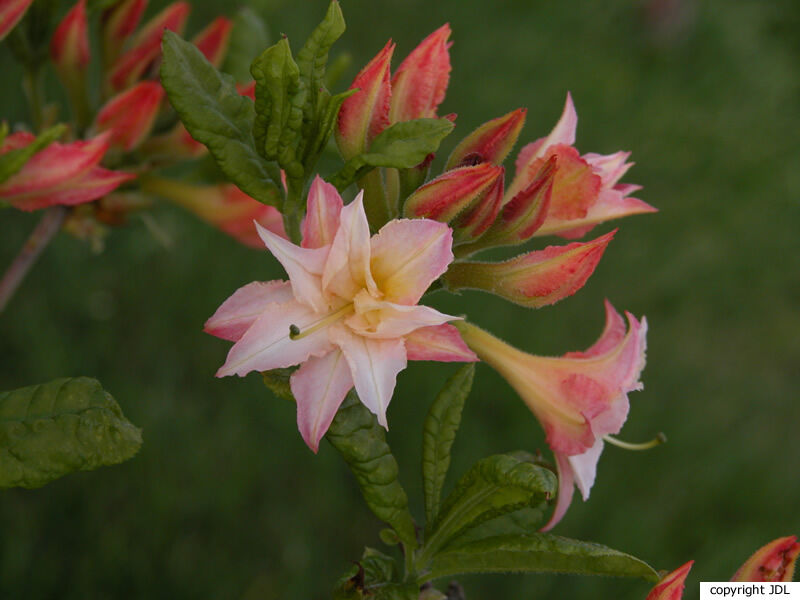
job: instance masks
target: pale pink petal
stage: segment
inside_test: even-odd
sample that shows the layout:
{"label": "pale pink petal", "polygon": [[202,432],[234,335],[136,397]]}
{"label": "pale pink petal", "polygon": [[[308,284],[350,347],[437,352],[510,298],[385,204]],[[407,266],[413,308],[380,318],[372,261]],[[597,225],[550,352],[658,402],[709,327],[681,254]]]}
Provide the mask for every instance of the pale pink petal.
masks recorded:
{"label": "pale pink petal", "polygon": [[597,464],[603,449],[603,442],[602,438],[598,438],[594,445],[585,452],[581,454],[567,457],[572,469],[575,484],[581,492],[584,501],[588,499],[596,477]]}
{"label": "pale pink petal", "polygon": [[341,351],[334,350],[322,356],[309,358],[290,378],[291,389],[297,403],[297,420],[298,428],[304,440],[312,451],[317,452],[320,441],[327,431],[346,394],[354,386],[349,366]]}
{"label": "pale pink petal", "polygon": [[448,266],[453,259],[452,249],[452,230],[445,224],[426,219],[402,219],[390,221],[372,238],[372,274],[385,299],[400,304],[416,304],[427,289],[436,279],[446,271]]}
{"label": "pale pink petal", "polygon": [[346,299],[352,299],[361,289],[376,290],[375,283],[370,272],[370,236],[369,227],[362,200],[363,193],[359,193],[355,200],[341,210],[339,226],[330,248],[322,277],[322,289],[327,293],[331,293]]}
{"label": "pale pink petal", "polygon": [[589,348],[585,351],[567,352],[564,357],[575,358],[588,358],[604,354],[612,349],[620,343],[625,336],[627,332],[625,321],[621,315],[616,310],[607,298],[604,302],[606,317],[606,322],[604,330],[598,340]]}
{"label": "pale pink petal", "polygon": [[321,278],[328,252],[327,248],[312,249],[299,247],[255,222],[258,233],[268,249],[282,265],[288,274],[294,295],[298,302],[303,303],[321,313],[327,310],[328,304],[322,291]]}
{"label": "pale pink petal", "polygon": [[605,187],[613,187],[617,182],[634,164],[625,162],[630,155],[630,152],[620,151],[613,154],[607,155],[603,155],[595,153],[587,153],[582,158],[588,162],[601,177]]}
{"label": "pale pink petal", "polygon": [[558,524],[566,513],[571,503],[574,490],[574,476],[572,468],[569,461],[566,456],[559,453],[555,453],[558,475],[558,487],[556,504],[553,512],[549,520],[540,530],[544,532],[548,531]]}
{"label": "pale pink petal", "polygon": [[291,366],[303,362],[313,355],[321,355],[331,350],[332,346],[328,339],[327,327],[323,327],[299,339],[292,340],[289,335],[292,324],[304,332],[321,321],[329,315],[319,315],[307,306],[294,300],[280,304],[268,304],[253,324],[231,349],[224,364],[215,375],[219,377],[236,374],[242,376],[252,371],[263,371]]}
{"label": "pale pink petal", "polygon": [[408,360],[427,360],[445,362],[475,362],[480,359],[476,356],[463,341],[459,332],[453,325],[446,324],[442,325],[421,328],[414,331],[405,337],[407,356]]}
{"label": "pale pink petal", "polygon": [[340,216],[343,206],[342,200],[335,187],[316,176],[310,188],[307,203],[307,214],[302,225],[302,248],[319,248],[331,244],[339,226]]}
{"label": "pale pink petal", "polygon": [[330,338],[343,352],[350,368],[356,390],[362,403],[376,416],[380,425],[387,429],[386,411],[394,390],[397,374],[407,367],[406,350],[402,339],[379,340],[366,338],[352,333],[344,326],[332,326],[330,330]]}
{"label": "pale pink petal", "polygon": [[268,303],[283,303],[294,299],[289,281],[274,280],[267,282],[252,282],[236,290],[217,310],[205,324],[204,331],[219,338],[237,342],[263,311]]}
{"label": "pale pink petal", "polygon": [[459,318],[441,313],[430,307],[419,305],[402,305],[374,299],[363,290],[354,299],[355,314],[347,318],[345,322],[356,334],[375,339],[386,339],[404,336],[422,327],[436,326]]}

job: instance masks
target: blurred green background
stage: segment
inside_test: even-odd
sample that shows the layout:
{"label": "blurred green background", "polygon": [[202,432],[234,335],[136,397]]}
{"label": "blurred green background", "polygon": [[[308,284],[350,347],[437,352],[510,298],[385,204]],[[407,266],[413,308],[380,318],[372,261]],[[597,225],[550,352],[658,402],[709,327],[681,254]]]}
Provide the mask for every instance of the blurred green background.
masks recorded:
{"label": "blurred green background", "polygon": [[[580,119],[576,146],[583,152],[632,151],[637,165],[624,180],[645,185],[641,197],[662,212],[602,225],[595,233],[621,228],[591,280],[576,296],[539,311],[524,310],[480,293],[432,297],[439,309],[461,313],[530,352],[553,355],[588,347],[603,328],[603,297],[651,322],[644,391],[630,395],[632,410],[621,438],[638,441],[666,431],[670,443],[644,454],[606,448],[589,502],[577,499],[557,531],[631,552],[663,570],[696,559],[685,599],[696,599],[698,580],[725,580],[759,546],[780,535],[799,534],[800,402],[800,5],[795,1],[622,1],[588,2],[366,1],[342,0],[348,31],[334,49],[353,53],[353,64],[338,89],[391,37],[398,43],[395,64],[426,34],[448,20],[453,30],[451,84],[439,114],[458,112],[457,130],[444,144],[439,160],[473,127],[522,105],[529,108],[521,143],[547,134],[560,113],[567,90],[572,91]],[[172,243],[167,249],[137,217],[109,238],[105,252],[94,255],[86,244],[62,235],[53,243],[0,319],[0,390],[70,375],[97,376],[144,433],[145,445],[136,458],[120,466],[67,477],[37,490],[0,493],[0,598],[233,598],[327,598],[334,580],[357,559],[364,544],[378,547],[379,522],[364,507],[353,479],[331,447],[324,443],[317,457],[306,448],[295,428],[294,406],[264,390],[259,377],[213,379],[229,345],[202,333],[202,323],[233,290],[250,280],[282,276],[269,254],[250,250],[165,204],[152,217]],[[454,450],[450,482],[480,456],[517,449],[547,451],[539,425],[509,387],[487,367],[481,365]],[[414,509],[421,514],[420,437],[424,412],[452,365],[414,363],[401,375],[389,413],[390,435]],[[634,580],[514,575],[461,578],[470,600],[496,598],[643,599],[649,585]],[[326,1],[255,0],[251,5],[266,19],[273,37],[286,32],[296,50],[325,11]],[[0,212],[0,266],[9,263],[38,217],[7,210]],[[3,48],[5,93],[0,98],[0,114],[12,122],[24,117],[16,68]],[[193,33],[220,11],[232,14],[235,5],[196,1],[188,32]]]}

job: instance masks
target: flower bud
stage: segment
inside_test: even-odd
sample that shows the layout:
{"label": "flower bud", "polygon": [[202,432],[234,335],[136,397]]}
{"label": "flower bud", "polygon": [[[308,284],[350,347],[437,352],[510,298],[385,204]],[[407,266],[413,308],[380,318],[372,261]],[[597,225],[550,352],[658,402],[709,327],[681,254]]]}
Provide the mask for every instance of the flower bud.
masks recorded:
{"label": "flower bud", "polygon": [[136,31],[142,15],[148,3],[148,0],[122,0],[103,12],[102,22],[103,57],[106,65],[113,63],[119,55],[120,50],[129,37]]}
{"label": "flower bud", "polygon": [[487,122],[479,127],[460,142],[452,152],[447,162],[445,170],[485,162],[490,162],[498,165],[502,163],[513,147],[525,122],[526,109],[520,108],[500,117]]}
{"label": "flower bud", "polygon": [[192,41],[195,45],[201,51],[208,61],[216,67],[220,67],[227,52],[229,39],[233,24],[231,20],[224,17],[218,17],[204,29],[194,37]]}
{"label": "flower bud", "polygon": [[487,163],[447,171],[419,188],[409,196],[404,205],[403,212],[407,218],[428,218],[449,224],[480,201],[489,189],[493,187],[498,178],[502,178],[503,168]]}
{"label": "flower bud", "polygon": [[146,24],[134,37],[131,48],[118,58],[112,67],[109,77],[110,84],[113,90],[119,91],[129,87],[143,76],[160,54],[161,49],[160,45],[163,32],[166,28],[181,34],[191,8],[187,2],[177,2],[168,6]]}
{"label": "flower bud", "polygon": [[450,64],[448,39],[451,33],[449,24],[445,24],[425,38],[408,56],[397,69],[391,81],[392,92],[389,119],[391,123],[401,122],[421,118],[433,118],[446,93],[451,68]]}
{"label": "flower bud", "polygon": [[389,125],[389,112],[391,91],[390,82],[390,63],[395,46],[390,40],[386,45],[358,74],[349,88],[360,90],[343,101],[339,112],[335,135],[337,144],[342,157],[347,160],[367,150],[373,139]]}
{"label": "flower bud", "polygon": [[79,0],[69,11],[56,28],[51,41],[50,50],[51,57],[60,77],[65,83],[77,80],[82,81],[90,59],[88,33],[88,25],[86,9],[86,0]]}
{"label": "flower bud", "polygon": [[7,0],[0,4],[0,40],[2,40],[16,25],[23,17],[34,0]]}
{"label": "flower bud", "polygon": [[685,580],[695,561],[690,561],[677,569],[665,575],[647,596],[646,600],[681,600],[685,584]]}
{"label": "flower bud", "polygon": [[448,290],[477,289],[497,295],[517,304],[531,308],[538,308],[552,304],[573,294],[583,286],[595,269],[608,244],[615,234],[615,230],[590,242],[576,242],[563,247],[551,246],[542,250],[530,252],[500,263],[480,262],[457,262],[452,264],[443,278]]}
{"label": "flower bud", "polygon": [[126,151],[130,151],[139,146],[148,136],[152,128],[165,92],[158,82],[144,81],[119,94],[107,102],[97,115],[95,125],[96,131],[111,131],[110,145],[120,147]]}
{"label": "flower bud", "polygon": [[784,582],[793,580],[795,564],[800,553],[800,546],[795,535],[776,539],[756,551],[736,572],[731,580],[735,582]]}
{"label": "flower bud", "polygon": [[[97,199],[112,191],[125,182],[133,179],[135,175],[118,171],[111,171],[98,166],[109,146],[110,134],[106,133],[86,141],[78,141],[68,144],[52,143],[32,157],[23,168],[0,185],[0,199],[21,210],[30,211],[57,205],[76,205]],[[29,145],[35,138],[30,133],[18,133],[7,137],[0,149],[0,154]]]}

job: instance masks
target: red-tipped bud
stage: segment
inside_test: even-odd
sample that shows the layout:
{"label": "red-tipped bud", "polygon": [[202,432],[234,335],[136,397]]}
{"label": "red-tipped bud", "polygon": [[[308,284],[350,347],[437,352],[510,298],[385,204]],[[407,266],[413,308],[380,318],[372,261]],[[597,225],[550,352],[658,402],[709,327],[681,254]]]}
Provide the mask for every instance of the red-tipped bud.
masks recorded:
{"label": "red-tipped bud", "polygon": [[447,41],[451,33],[449,24],[445,24],[422,41],[399,66],[391,81],[392,93],[389,117],[391,123],[413,120],[419,118],[431,118],[436,116],[437,109],[445,97],[451,68],[448,48],[452,45]]}
{"label": "red-tipped bud", "polygon": [[255,94],[256,82],[252,81],[246,84],[236,84],[236,88],[240,95],[247,97],[254,101],[255,101]]}
{"label": "red-tipped bud", "polygon": [[616,230],[589,242],[576,242],[563,247],[551,246],[539,251],[530,252],[500,263],[478,262],[456,262],[451,265],[443,278],[448,289],[477,289],[497,295],[517,304],[530,308],[538,308],[552,304],[573,294],[583,286],[594,271],[608,244],[615,234]]}
{"label": "red-tipped bud", "polygon": [[758,550],[738,569],[731,580],[735,582],[784,582],[793,580],[795,564],[800,553],[800,546],[795,535],[776,539]]}
{"label": "red-tipped bud", "polygon": [[[62,144],[54,142],[33,156],[21,170],[0,185],[0,198],[19,209],[29,211],[56,205],[75,205],[91,201],[101,197],[136,176],[131,174],[102,168],[98,164],[109,147],[108,134],[104,134],[89,140]],[[25,146],[33,142],[34,136],[27,133],[19,133],[7,137],[0,149],[0,154]]]}
{"label": "red-tipped bud", "polygon": [[478,203],[494,185],[498,178],[502,179],[503,168],[487,163],[450,170],[417,189],[405,202],[403,212],[406,217],[415,218],[430,218],[441,222],[450,223],[460,215]]}
{"label": "red-tipped bud", "polygon": [[340,108],[335,134],[338,147],[341,154],[346,160],[365,151],[376,136],[389,125],[389,112],[391,92],[390,79],[390,63],[395,46],[390,40],[386,45],[357,75],[349,89],[360,90],[346,99]]}
{"label": "red-tipped bud", "polygon": [[514,146],[525,121],[526,108],[520,108],[505,115],[485,123],[472,132],[458,144],[449,157],[445,168],[450,169],[462,166],[487,162],[501,164]]}
{"label": "red-tipped bud", "polygon": [[102,35],[104,59],[108,65],[117,58],[122,47],[129,37],[134,34],[149,0],[122,0],[105,11],[102,17]]}
{"label": "red-tipped bud", "polygon": [[187,2],[177,2],[168,6],[146,24],[137,34],[133,40],[132,47],[115,61],[110,74],[110,82],[113,89],[118,91],[129,87],[141,78],[159,56],[162,35],[165,28],[181,34],[191,8]]}
{"label": "red-tipped bud", "polygon": [[16,26],[16,24],[22,19],[33,0],[3,0],[0,4],[0,41]]}
{"label": "red-tipped bud", "polygon": [[111,131],[110,145],[121,147],[124,151],[129,151],[139,146],[149,135],[159,110],[160,104],[164,96],[164,91],[160,84],[156,82],[145,81],[139,83],[111,99],[98,113],[95,123],[95,128],[99,131]]}
{"label": "red-tipped bud", "polygon": [[86,7],[86,0],[79,0],[70,10],[61,21],[54,32],[50,47],[51,57],[62,80],[70,81],[84,74],[90,58],[89,52],[88,25]]}
{"label": "red-tipped bud", "polygon": [[685,584],[685,580],[694,562],[690,561],[663,577],[647,596],[646,600],[681,600]]}
{"label": "red-tipped bud", "polygon": [[218,17],[193,38],[192,42],[197,46],[209,62],[216,67],[220,67],[227,52],[230,35],[233,24],[231,20],[224,17]]}
{"label": "red-tipped bud", "polygon": [[474,240],[486,232],[496,220],[502,205],[504,190],[504,169],[500,167],[501,173],[475,206],[464,212],[453,225],[454,229],[454,239],[457,244],[469,240]]}

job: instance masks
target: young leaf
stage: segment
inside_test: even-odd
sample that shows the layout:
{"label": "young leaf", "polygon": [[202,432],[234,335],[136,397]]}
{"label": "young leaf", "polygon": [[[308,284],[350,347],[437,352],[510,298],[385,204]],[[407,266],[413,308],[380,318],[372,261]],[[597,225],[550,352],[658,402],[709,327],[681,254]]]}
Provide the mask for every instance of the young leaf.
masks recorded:
{"label": "young leaf", "polygon": [[537,506],[556,492],[556,478],[552,472],[513,455],[501,454],[481,459],[463,476],[449,496],[445,499],[437,520],[433,525],[420,558],[423,569],[426,558],[432,557],[461,533],[486,521],[527,506]]}
{"label": "young leaf", "polygon": [[408,509],[408,501],[406,493],[398,479],[398,465],[385,439],[385,433],[373,414],[361,403],[355,393],[350,391],[329,428],[326,438],[342,456],[355,475],[367,504],[376,516],[394,528],[405,547],[405,552],[412,552],[417,546],[415,526]]}
{"label": "young leaf", "polygon": [[441,142],[453,129],[453,123],[447,119],[419,119],[396,123],[382,131],[373,141],[368,152],[356,156],[349,160],[340,171],[335,174],[328,180],[341,191],[375,167],[390,167],[404,169],[412,168],[420,163],[430,154],[437,150]]}
{"label": "young leaf", "polygon": [[91,470],[101,466],[120,463],[132,457],[139,449],[142,443],[141,432],[126,419],[118,405],[96,380],[84,377],[58,379],[47,383],[0,393],[0,487],[39,487],[59,477],[78,470]]}
{"label": "young leaf", "polygon": [[658,581],[658,574],[646,563],[634,557],[598,544],[565,538],[548,534],[533,534],[529,535],[509,535],[492,537],[449,549],[435,556],[430,565],[430,571],[420,579],[426,580],[466,573],[491,572],[547,572],[628,577],[639,577],[652,581]]}
{"label": "young leaf", "polygon": [[231,74],[236,82],[244,82],[250,79],[250,65],[254,57],[258,56],[266,48],[270,45],[270,36],[266,25],[259,15],[252,9],[246,6],[239,9],[233,20],[233,28],[229,44],[228,52],[223,67],[223,71]]}
{"label": "young leaf", "polygon": [[300,132],[303,122],[303,107],[305,103],[306,91],[300,89],[299,69],[292,56],[288,41],[285,37],[266,50],[251,64],[251,72],[256,82],[255,120],[253,126],[253,134],[258,152],[268,160],[275,160],[291,179],[303,178],[303,167],[297,155],[297,147],[300,140]]}
{"label": "young leaf", "polygon": [[474,364],[470,363],[461,367],[453,376],[449,378],[431,406],[424,423],[422,457],[423,484],[426,516],[426,523],[431,526],[438,517],[441,492],[450,463],[450,452],[460,423],[463,407],[472,385],[474,374]]}
{"label": "young leaf", "polygon": [[280,174],[276,166],[266,162],[256,153],[252,135],[255,114],[252,102],[238,93],[231,77],[218,71],[194,45],[181,39],[176,33],[165,31],[162,42],[163,56],[161,70],[161,79],[170,101],[192,137],[206,145],[224,174],[244,192],[263,203],[273,205],[280,209],[279,201],[281,195],[276,184],[280,183]]}
{"label": "young leaf", "polygon": [[13,175],[21,170],[24,165],[38,152],[42,150],[52,142],[61,137],[67,129],[65,125],[60,124],[46,130],[37,137],[33,142],[22,148],[15,149],[0,155],[0,183],[3,183]]}
{"label": "young leaf", "polygon": [[290,382],[290,377],[298,367],[290,367],[286,368],[282,368],[261,372],[265,386],[269,388],[277,397],[294,402],[295,399],[291,391]]}

